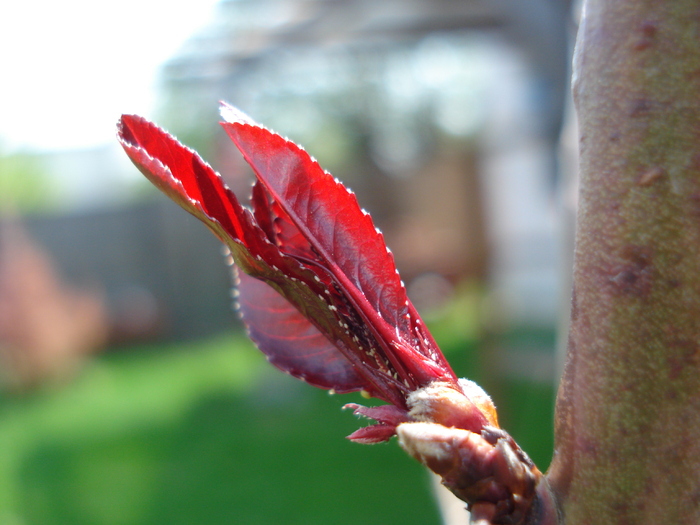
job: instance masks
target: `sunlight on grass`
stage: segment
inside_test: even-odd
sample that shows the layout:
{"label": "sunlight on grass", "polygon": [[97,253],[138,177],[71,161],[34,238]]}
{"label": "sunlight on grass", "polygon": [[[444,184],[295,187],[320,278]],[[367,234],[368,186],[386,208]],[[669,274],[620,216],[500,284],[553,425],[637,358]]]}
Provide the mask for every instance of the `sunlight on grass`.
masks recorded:
{"label": "sunlight on grass", "polygon": [[25,399],[19,399],[5,407],[0,424],[15,424],[33,433],[38,432],[37,424],[55,436],[64,434],[73,439],[76,429],[88,434],[110,432],[116,427],[122,428],[126,425],[137,425],[143,422],[163,421],[178,416],[191,404],[194,393],[204,394],[222,389],[244,391],[254,382],[255,375],[264,364],[264,360],[246,338],[228,335],[205,341],[149,347],[147,351],[132,348],[125,354],[108,354],[92,361],[72,384],[62,387],[50,387]]}
{"label": "sunlight on grass", "polygon": [[87,525],[216,524],[227,523],[305,525],[365,523],[369,525],[437,523],[437,516],[423,467],[407,458],[395,443],[368,447],[351,443],[343,438],[359,426],[355,416],[339,409],[344,402],[359,401],[359,395],[331,396],[274,370],[242,335],[226,335],[198,342],[148,346],[98,356],[68,385],[50,387],[22,396],[0,398],[0,525]]}
{"label": "sunlight on grass", "polygon": [[[89,363],[71,384],[48,387],[22,397],[0,399],[0,525],[8,521],[2,510],[13,507],[17,497],[13,480],[20,462],[28,451],[47,441],[69,443],[73,446],[81,441],[88,442],[118,433],[125,433],[131,428],[166,424],[183,416],[199,398],[218,392],[242,392],[249,388],[266,362],[244,336],[228,334],[204,341],[156,346],[100,356]],[[96,486],[87,480],[85,487]]]}

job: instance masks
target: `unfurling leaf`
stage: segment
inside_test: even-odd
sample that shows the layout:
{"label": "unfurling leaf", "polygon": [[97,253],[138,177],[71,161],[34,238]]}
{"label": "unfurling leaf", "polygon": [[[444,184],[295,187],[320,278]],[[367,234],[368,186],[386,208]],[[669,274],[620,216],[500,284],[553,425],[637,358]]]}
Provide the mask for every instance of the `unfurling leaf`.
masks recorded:
{"label": "unfurling leaf", "polygon": [[[201,221],[228,247],[235,262],[239,309],[251,339],[276,367],[313,385],[341,393],[360,391],[390,403],[379,408],[348,404],[355,414],[374,419],[377,423],[354,432],[348,439],[362,443],[376,443],[388,440],[406,424],[401,443],[408,452],[438,472],[429,455],[422,454],[421,433],[416,436],[410,425],[428,424],[465,433],[467,442],[476,444],[484,466],[478,474],[494,478],[486,492],[476,480],[460,477],[459,467],[451,467],[449,487],[470,503],[500,504],[495,516],[508,514],[516,506],[498,502],[518,500],[517,513],[528,506],[511,489],[521,490],[522,486],[505,483],[521,477],[493,471],[493,464],[514,468],[508,448],[487,437],[497,431],[500,439],[508,435],[499,429],[492,401],[478,386],[455,375],[409,299],[382,234],[375,227],[369,215],[360,208],[354,195],[322,168],[300,146],[259,125],[233,107],[222,104],[222,126],[253,169],[257,179],[252,192],[250,208],[244,208],[215,171],[196,154],[160,128],[137,116],[123,115],[119,123],[119,140],[132,161],[157,187]],[[458,447],[442,447],[459,463]],[[474,490],[454,489],[463,482],[476,483]],[[533,494],[531,484],[525,492]]]}

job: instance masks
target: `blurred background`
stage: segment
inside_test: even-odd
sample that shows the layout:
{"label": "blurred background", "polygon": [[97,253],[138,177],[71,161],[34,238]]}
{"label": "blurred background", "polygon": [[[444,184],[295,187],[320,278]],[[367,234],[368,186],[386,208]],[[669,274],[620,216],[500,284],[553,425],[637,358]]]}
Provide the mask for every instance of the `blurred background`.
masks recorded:
{"label": "blurred background", "polygon": [[0,317],[0,525],[59,524],[399,524],[441,523],[427,472],[392,444],[364,447],[344,439],[359,423],[339,406],[360,396],[328,396],[273,369],[249,343],[231,307],[230,278],[218,241],[200,224],[161,195],[137,172],[115,142],[116,122],[121,113],[137,113],[158,122],[210,162],[241,197],[249,192],[251,174],[218,125],[218,100],[225,100],[303,146],[352,190],[386,236],[411,297],[459,375],[477,380],[495,398],[502,424],[544,470],[552,454],[553,403],[558,375],[557,330],[566,316],[571,245],[572,161],[561,141],[567,113],[569,61],[575,27],[570,0],[181,0],[124,0],[118,3],[36,1],[0,5]]}

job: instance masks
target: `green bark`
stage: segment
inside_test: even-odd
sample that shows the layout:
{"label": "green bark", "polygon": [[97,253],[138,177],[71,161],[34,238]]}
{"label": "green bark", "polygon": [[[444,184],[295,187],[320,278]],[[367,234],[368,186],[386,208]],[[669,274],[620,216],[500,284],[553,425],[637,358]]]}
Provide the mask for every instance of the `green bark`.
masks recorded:
{"label": "green bark", "polygon": [[548,478],[559,499],[565,524],[675,524],[700,523],[700,4],[695,0],[591,0],[586,3],[574,64],[574,94],[580,125],[581,179],[568,358],[557,403],[556,453]]}

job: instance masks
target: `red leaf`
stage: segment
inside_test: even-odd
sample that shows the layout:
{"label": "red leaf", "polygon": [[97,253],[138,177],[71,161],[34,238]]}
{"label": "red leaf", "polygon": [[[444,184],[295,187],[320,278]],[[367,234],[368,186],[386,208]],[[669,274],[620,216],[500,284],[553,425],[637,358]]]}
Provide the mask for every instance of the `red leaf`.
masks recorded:
{"label": "red leaf", "polygon": [[126,152],[134,163],[150,181],[181,206],[204,222],[224,241],[227,236],[242,240],[257,232],[233,193],[228,190],[211,167],[201,159],[197,153],[185,147],[174,138],[153,124],[138,116],[124,115],[120,122],[119,139]]}
{"label": "red leaf", "polygon": [[[295,259],[282,253],[279,248],[270,242],[273,232],[261,230],[250,212],[242,207],[234,195],[223,183],[219,175],[194,152],[183,146],[167,133],[153,124],[139,117],[124,115],[120,121],[119,140],[130,158],[151,181],[185,209],[203,221],[229,248],[238,266],[247,273],[264,281],[282,295],[307,320],[300,333],[315,327],[331,342],[345,358],[345,374],[340,373],[340,360],[335,360],[334,368],[326,374],[322,365],[328,361],[320,360],[317,367],[313,354],[290,365],[289,352],[299,346],[294,346],[278,359],[273,359],[280,368],[315,385],[346,391],[363,389],[373,395],[394,403],[401,403],[403,395],[395,385],[388,385],[396,380],[361,353],[353,352],[354,336],[340,324],[328,301],[343,301],[341,296],[332,297],[322,282],[328,279],[322,268],[308,268]],[[273,330],[274,319],[263,316],[252,316],[249,311],[247,322],[250,329],[259,335]],[[256,198],[259,219],[267,212],[268,220],[264,225],[269,229],[275,221],[274,208],[262,194]],[[265,344],[265,350],[271,358],[274,351],[282,351],[282,346]],[[332,384],[339,378],[343,379],[339,385]],[[363,384],[359,384],[358,377],[363,377]],[[289,363],[290,369],[283,368]]]}
{"label": "red leaf", "polygon": [[396,433],[396,428],[397,427],[383,424],[373,424],[359,429],[347,436],[347,439],[354,442],[362,444],[375,444],[384,442],[390,440]]}
{"label": "red leaf", "polygon": [[325,336],[282,296],[266,284],[243,273],[239,273],[237,287],[239,291],[239,305],[242,316],[248,327],[249,335],[259,349],[268,356],[269,361],[282,370],[315,386],[334,390],[339,393],[344,393],[363,389],[367,381],[357,374],[347,359]]}
{"label": "red leaf", "polygon": [[122,116],[118,137],[130,158],[154,184],[203,222],[228,246],[239,269],[267,284],[263,286],[243,276],[240,285],[242,315],[252,337],[277,367],[318,386],[344,391],[363,389],[405,410],[407,394],[436,380],[458,387],[456,377],[417,315],[396,272],[393,257],[367,214],[361,210],[354,195],[321,168],[303,149],[258,125],[236,110],[224,105],[225,128],[256,173],[258,181],[253,190],[253,213],[243,207],[217,174],[197,154],[154,125],[136,116]]}
{"label": "red leaf", "polygon": [[349,435],[347,439],[358,443],[367,444],[373,444],[387,441],[396,433],[396,429],[399,424],[408,422],[413,420],[406,412],[391,405],[385,405],[373,407],[367,407],[353,403],[348,403],[342,409],[353,409],[353,414],[366,417],[374,420],[378,423],[361,428]]}
{"label": "red leaf", "polygon": [[380,346],[382,354],[410,390],[435,380],[454,383],[456,379],[449,365],[422,324],[408,297],[396,270],[392,256],[368,214],[361,210],[354,195],[322,168],[302,148],[255,123],[237,109],[223,105],[224,128],[255,172],[259,182],[268,190],[270,198],[279,206],[286,222],[291,222],[309,244],[319,262],[331,275]]}
{"label": "red leaf", "polygon": [[361,210],[354,195],[322,168],[300,147],[277,134],[252,123],[233,108],[224,105],[222,114],[226,120],[222,125],[256,173],[260,181],[331,270],[334,276],[356,295],[363,294],[373,315],[378,314],[382,320],[404,332],[408,332],[406,292],[396,271],[392,255],[388,252],[382,236],[375,228],[369,215]]}

